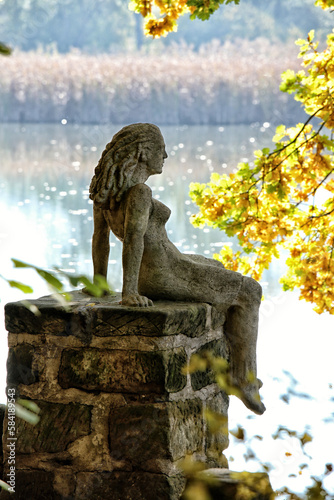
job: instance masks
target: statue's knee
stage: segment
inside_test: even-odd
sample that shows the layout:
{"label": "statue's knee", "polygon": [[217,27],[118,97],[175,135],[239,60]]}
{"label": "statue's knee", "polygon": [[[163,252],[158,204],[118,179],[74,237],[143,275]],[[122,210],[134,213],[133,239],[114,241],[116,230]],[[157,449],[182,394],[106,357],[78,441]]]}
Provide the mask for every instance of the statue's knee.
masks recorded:
{"label": "statue's knee", "polygon": [[255,300],[261,301],[262,297],[262,288],[261,286],[257,281],[252,278],[248,277],[244,277],[244,284],[243,282],[244,293],[252,300],[257,299]]}

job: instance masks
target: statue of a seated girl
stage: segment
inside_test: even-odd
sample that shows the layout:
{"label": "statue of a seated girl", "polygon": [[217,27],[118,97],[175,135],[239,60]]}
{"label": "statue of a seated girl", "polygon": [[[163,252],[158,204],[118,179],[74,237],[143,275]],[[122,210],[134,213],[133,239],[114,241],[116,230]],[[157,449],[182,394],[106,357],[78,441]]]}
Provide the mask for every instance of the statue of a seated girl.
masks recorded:
{"label": "statue of a seated girl", "polygon": [[225,311],[226,319],[223,327],[230,346],[230,377],[232,382],[240,391],[242,400],[247,407],[259,415],[266,411],[259,395],[260,382],[256,377],[256,347],[258,328],[258,316],[262,293],[261,286],[253,279],[227,269],[219,262],[200,255],[182,254],[168,238],[165,227],[171,213],[168,207],[152,197],[152,191],[145,183],[150,176],[162,173],[164,161],[167,157],[164,140],[158,126],[138,123],[124,127],[114,136],[103,152],[90,185],[90,197],[94,202],[94,230],[92,248],[94,275],[107,276],[110,230],[123,242],[122,262],[123,274],[122,305],[134,307],[152,307],[155,300],[202,302],[216,305]]}

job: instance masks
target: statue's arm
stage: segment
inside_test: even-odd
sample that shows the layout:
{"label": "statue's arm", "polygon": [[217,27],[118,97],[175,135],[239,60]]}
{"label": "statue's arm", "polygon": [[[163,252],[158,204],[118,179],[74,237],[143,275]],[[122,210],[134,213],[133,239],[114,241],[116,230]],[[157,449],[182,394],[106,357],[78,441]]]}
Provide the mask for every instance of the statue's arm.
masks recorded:
{"label": "statue's arm", "polygon": [[92,256],[93,260],[94,276],[99,275],[104,276],[102,277],[107,278],[107,272],[109,256],[110,247],[109,240],[110,233],[110,229],[106,220],[103,213],[103,209],[99,208],[94,204],[93,210],[94,224],[94,229],[92,243]]}
{"label": "statue's arm", "polygon": [[150,188],[144,184],[138,184],[130,189],[127,195],[124,228],[123,251],[122,255],[123,277],[122,304],[129,306],[149,306],[154,305],[152,301],[146,297],[139,295],[138,290],[138,284],[139,274],[144,248],[144,237],[147,230],[152,200],[152,193]]}

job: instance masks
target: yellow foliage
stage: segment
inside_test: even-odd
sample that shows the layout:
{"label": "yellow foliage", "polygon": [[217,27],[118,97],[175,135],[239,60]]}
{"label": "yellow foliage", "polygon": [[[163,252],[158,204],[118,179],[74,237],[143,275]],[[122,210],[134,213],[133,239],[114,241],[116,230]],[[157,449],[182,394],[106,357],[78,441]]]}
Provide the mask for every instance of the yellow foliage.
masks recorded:
{"label": "yellow foliage", "polygon": [[208,409],[206,409],[205,412],[205,416],[208,427],[211,433],[214,434],[220,433],[226,435],[228,434],[228,421],[227,416],[225,416],[221,414]]}
{"label": "yellow foliage", "polygon": [[[333,243],[334,237],[334,164],[333,159],[334,141],[319,133],[324,129],[334,130],[334,33],[328,35],[326,48],[320,52],[312,30],[306,40],[298,40],[303,69],[297,73],[288,69],[282,76],[281,90],[295,95],[295,99],[301,102],[310,117],[306,123],[287,128],[283,125],[277,128],[274,138],[276,149],[272,152],[265,150],[255,152],[254,168],[244,163],[240,164],[236,173],[229,176],[213,175],[208,185],[191,184],[191,196],[200,208],[200,212],[191,219],[193,224],[200,226],[207,224],[224,230],[228,236],[237,236],[245,254],[235,253],[227,246],[216,257],[229,269],[249,274],[259,281],[264,270],[268,268],[273,257],[278,257],[282,247],[291,252],[287,262],[290,270],[282,279],[284,290],[300,288],[301,298],[314,303],[316,312],[328,311],[334,313]],[[179,17],[188,13],[206,20],[226,0],[192,0],[192,6],[188,5],[188,0],[132,0],[129,7],[145,17],[145,34],[155,37],[165,36],[176,28]],[[334,7],[334,0],[316,0],[314,4],[326,10]],[[311,122],[314,117],[321,121],[316,130]]]}
{"label": "yellow foliage", "polygon": [[243,472],[235,472],[231,473],[231,477],[238,481],[238,486],[236,495],[235,500],[254,500],[262,496],[274,500],[275,495],[271,487],[270,483],[266,474],[260,473],[250,473],[245,471]]}
{"label": "yellow foliage", "polygon": [[[146,36],[151,36],[155,37],[166,36],[169,32],[177,30],[177,22],[180,17],[188,13],[203,20],[208,19],[213,12],[219,8],[222,4],[232,2],[238,4],[240,0],[192,0],[192,5],[188,5],[188,0],[130,0],[129,4],[129,8],[141,14],[145,19],[144,31]],[[334,0],[315,0],[315,5],[319,6],[325,10],[334,7]],[[159,10],[160,14],[158,18],[152,13],[155,9]]]}
{"label": "yellow foliage", "polygon": [[195,481],[190,484],[187,487],[184,493],[184,496],[185,500],[212,500],[207,488],[207,487],[204,481]]}
{"label": "yellow foliage", "polygon": [[[243,251],[233,252],[230,246],[224,247],[219,254],[213,255],[228,269],[250,275],[257,280],[261,278],[263,271],[269,267],[273,257],[278,257],[281,249],[286,249],[291,253],[287,260],[288,271],[281,281],[285,290],[300,289],[300,297],[315,304],[315,310],[319,313],[326,311],[334,314],[334,164],[333,156],[334,139],[320,133],[326,129],[334,130],[334,34],[328,36],[326,49],[319,53],[312,31],[307,40],[298,40],[305,70],[297,73],[289,70],[283,74],[282,91],[296,93],[295,98],[302,102],[310,118],[304,123],[288,128],[283,125],[279,126],[273,139],[277,148],[272,152],[268,149],[255,152],[254,166],[244,163],[239,164],[237,172],[229,176],[214,174],[207,185],[194,183],[190,187],[192,200],[196,202],[200,210],[192,219],[193,224],[202,226],[207,224],[225,231],[228,236],[237,236]],[[313,118],[320,119],[315,129],[311,122]]]}
{"label": "yellow foliage", "polygon": [[[177,30],[177,22],[180,16],[190,12],[190,10],[187,4],[187,0],[175,0],[171,1],[161,0],[132,0],[129,5],[129,8],[141,14],[145,18],[144,31],[145,35],[154,37],[166,36],[169,32]],[[160,16],[156,17],[153,13],[154,8],[159,8]]]}
{"label": "yellow foliage", "polygon": [[316,0],[315,5],[318,6],[319,6],[325,10],[326,9],[333,8],[334,6],[334,0]]}

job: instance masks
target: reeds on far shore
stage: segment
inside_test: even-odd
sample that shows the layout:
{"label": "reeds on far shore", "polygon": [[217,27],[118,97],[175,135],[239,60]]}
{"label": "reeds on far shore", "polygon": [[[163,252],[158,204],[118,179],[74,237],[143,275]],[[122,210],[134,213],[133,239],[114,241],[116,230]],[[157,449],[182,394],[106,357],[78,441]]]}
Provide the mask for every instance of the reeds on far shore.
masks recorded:
{"label": "reeds on far shore", "polygon": [[249,123],[257,121],[281,121],[280,115],[287,122],[298,110],[291,100],[279,91],[280,73],[288,68],[297,68],[296,52],[290,47],[270,44],[267,40],[259,39],[253,42],[243,41],[221,45],[215,41],[196,53],[189,49],[172,48],[162,55],[147,55],[139,53],[114,55],[104,54],[93,56],[74,51],[67,54],[28,52],[16,52],[10,58],[0,58],[0,122],[60,122],[65,119],[70,123],[126,123],[138,121],[150,121],[159,124],[226,124]]}

